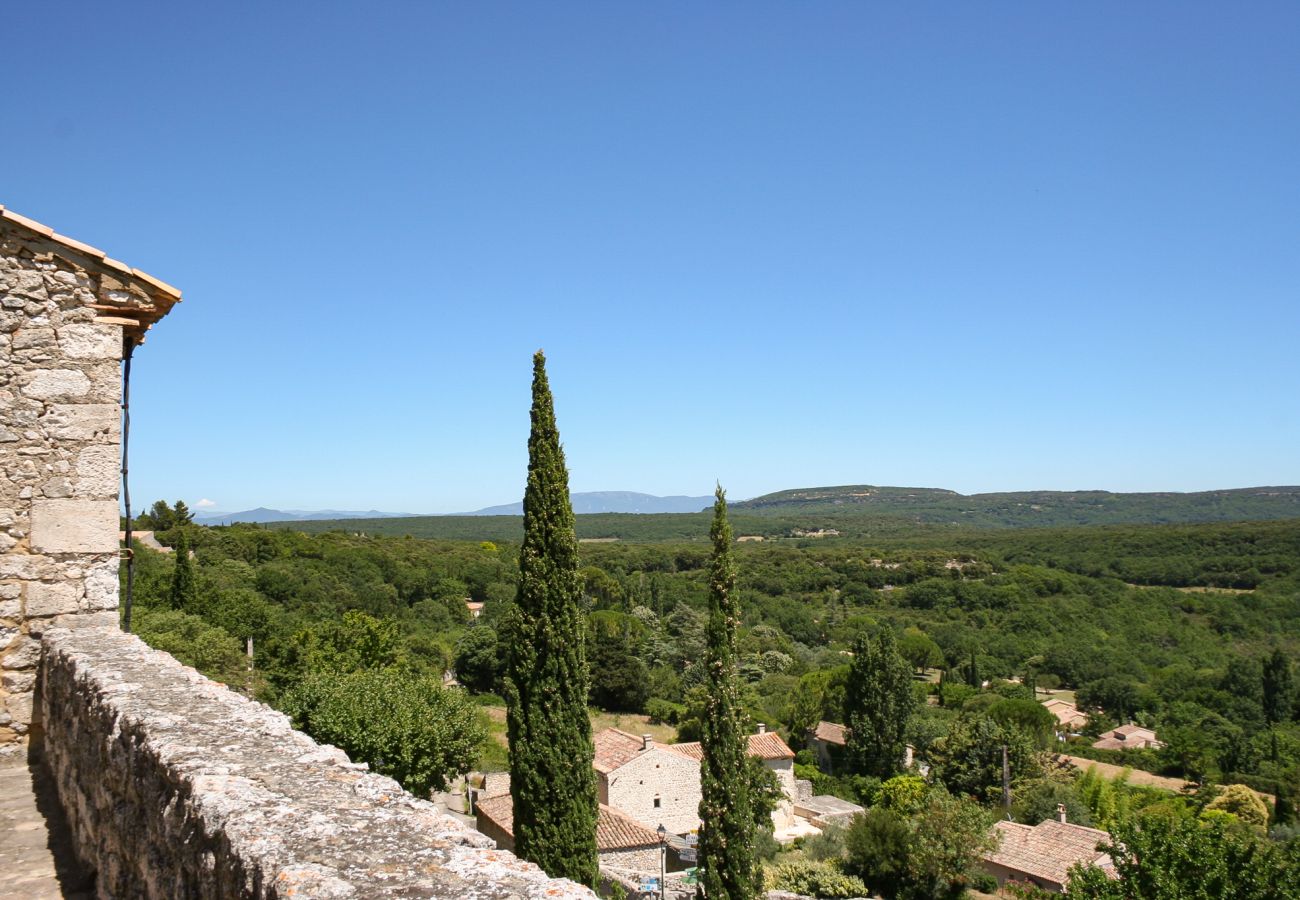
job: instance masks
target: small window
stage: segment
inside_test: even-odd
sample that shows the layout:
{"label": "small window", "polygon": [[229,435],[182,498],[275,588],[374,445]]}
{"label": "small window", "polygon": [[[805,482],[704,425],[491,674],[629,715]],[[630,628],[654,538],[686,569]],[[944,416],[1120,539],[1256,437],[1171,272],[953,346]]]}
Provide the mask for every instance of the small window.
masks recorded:
{"label": "small window", "polygon": [[661,801],[660,797],[656,796],[653,800],[653,807],[657,809],[661,807]]}

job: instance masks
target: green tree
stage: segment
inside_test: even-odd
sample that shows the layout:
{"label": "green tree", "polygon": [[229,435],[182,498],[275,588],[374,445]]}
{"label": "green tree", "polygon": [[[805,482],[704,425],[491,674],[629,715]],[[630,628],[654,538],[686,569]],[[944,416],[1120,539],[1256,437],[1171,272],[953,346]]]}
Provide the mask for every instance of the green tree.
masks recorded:
{"label": "green tree", "polygon": [[751,808],[750,781],[746,772],[746,737],[742,724],[737,665],[737,630],[741,616],[735,588],[736,570],[732,555],[732,536],[724,493],[719,485],[715,493],[714,517],[710,531],[713,547],[709,570],[709,616],[706,628],[705,685],[707,699],[701,737],[702,750],[700,818],[702,822],[698,843],[699,895],[714,900],[751,900],[760,894],[761,874],[754,857],[754,819]]}
{"label": "green tree", "polygon": [[944,664],[944,659],[942,648],[922,631],[915,627],[907,627],[898,643],[899,653],[916,669],[920,671]]}
{"label": "green tree", "polygon": [[1274,649],[1273,654],[1264,662],[1262,673],[1262,689],[1264,713],[1267,724],[1271,727],[1290,718],[1292,686],[1292,676],[1289,658],[1279,649]]}
{"label": "green tree", "polygon": [[443,688],[439,677],[416,675],[391,668],[351,672],[347,674],[315,673],[302,680],[285,698],[284,709],[293,716],[296,725],[320,741],[338,746],[357,760],[368,762],[376,771],[394,778],[413,794],[427,797],[430,789],[444,789],[449,779],[470,769],[487,737],[476,709],[460,690]]}
{"label": "green tree", "polygon": [[534,355],[528,473],[524,499],[524,536],[519,555],[520,576],[514,605],[508,615],[505,682],[516,854],[551,874],[594,887],[598,876],[596,837],[597,802],[590,721],[587,710],[589,679],[576,538],[563,450],[560,443],[543,353]]}
{"label": "green tree", "polygon": [[496,686],[499,669],[497,632],[490,626],[479,625],[467,630],[455,645],[454,667],[457,679],[470,690],[477,692],[492,691]]}
{"label": "green tree", "polygon": [[1071,870],[1066,896],[1072,900],[1217,900],[1230,897],[1236,900],[1297,900],[1300,896],[1300,856],[1297,846],[1271,845],[1236,827],[1226,816],[1203,820],[1177,815],[1145,815],[1135,821],[1118,823],[1111,828],[1111,843],[1103,848],[1110,853],[1119,877],[1113,880],[1098,868],[1077,866]]}
{"label": "green tree", "polygon": [[849,730],[846,746],[846,756],[852,771],[886,779],[902,771],[908,721],[917,706],[910,666],[897,652],[892,631],[884,627],[874,640],[862,633],[855,642],[845,693],[844,722]]}
{"label": "green tree", "polygon": [[965,794],[983,801],[991,801],[1000,796],[1002,783],[1002,747],[1007,748],[1010,777],[1017,779],[1039,777],[1042,767],[1029,737],[1017,728],[1004,726],[986,715],[966,712],[954,721],[947,736],[937,741],[930,751],[933,762],[933,776],[955,794]]}
{"label": "green tree", "polygon": [[190,556],[190,548],[187,533],[182,528],[174,550],[174,566],[168,601],[172,609],[192,612],[196,610],[197,584],[193,561]]}

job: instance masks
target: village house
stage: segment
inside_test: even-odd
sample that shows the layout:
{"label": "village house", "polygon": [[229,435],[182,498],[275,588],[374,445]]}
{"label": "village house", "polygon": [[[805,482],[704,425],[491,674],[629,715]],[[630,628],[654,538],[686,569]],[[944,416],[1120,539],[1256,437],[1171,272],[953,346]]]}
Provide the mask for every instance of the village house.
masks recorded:
{"label": "village house", "polygon": [[[662,846],[657,833],[603,803],[599,805],[596,837],[599,865],[603,869],[607,868],[652,874],[660,870]],[[481,800],[476,804],[475,815],[477,830],[495,841],[499,849],[514,851],[513,820],[513,801],[509,793]]]}
{"label": "village house", "polygon": [[[795,823],[794,800],[796,796],[794,769],[795,754],[777,733],[767,731],[765,724],[761,723],[757,727],[757,733],[748,737],[747,754],[758,759],[775,774],[783,795],[772,815],[774,832],[792,828]],[[670,749],[695,760],[698,780],[698,765],[703,759],[703,750],[699,742],[670,745]]]}
{"label": "village house", "polygon": [[1118,750],[1159,749],[1165,745],[1158,740],[1154,730],[1131,724],[1122,726],[1102,733],[1092,745],[1095,749]]}
{"label": "village house", "polygon": [[672,834],[685,834],[698,827],[698,807],[701,799],[699,767],[697,762],[656,741],[649,735],[638,736],[609,727],[594,735],[595,754],[593,764],[597,772],[598,800],[652,829],[661,824]]}
{"label": "village house", "polygon": [[[699,742],[664,745],[656,743],[650,735],[637,736],[609,727],[594,736],[598,794],[600,801],[652,829],[661,824],[671,833],[680,835],[695,831],[699,825],[698,809],[702,796],[700,782],[700,763],[704,755]],[[757,733],[748,737],[747,754],[758,758],[775,774],[784,795],[772,817],[774,830],[786,829],[794,825],[794,799],[796,791],[793,766],[794,753],[777,734],[760,725]]]}
{"label": "village house", "polygon": [[1088,725],[1088,716],[1071,703],[1060,699],[1043,700],[1042,705],[1056,717],[1058,731],[1064,733],[1078,732]]}
{"label": "village house", "polygon": [[[828,774],[833,774],[842,764],[844,749],[847,743],[848,730],[846,726],[826,721],[820,721],[815,728],[809,730],[807,737],[807,748],[814,752],[818,768]],[[906,744],[901,762],[903,769],[912,769],[915,763],[917,771],[922,775],[928,775],[929,767],[926,763],[915,761],[915,748]]]}
{"label": "village house", "polygon": [[1079,864],[1097,866],[1113,878],[1117,876],[1110,856],[1098,849],[1098,845],[1110,842],[1109,832],[1068,823],[1063,805],[1058,807],[1058,817],[1033,827],[1009,821],[999,821],[992,827],[999,840],[998,847],[982,858],[983,868],[997,880],[1000,887],[1011,881],[1029,884],[1050,892],[1064,893],[1070,868]]}

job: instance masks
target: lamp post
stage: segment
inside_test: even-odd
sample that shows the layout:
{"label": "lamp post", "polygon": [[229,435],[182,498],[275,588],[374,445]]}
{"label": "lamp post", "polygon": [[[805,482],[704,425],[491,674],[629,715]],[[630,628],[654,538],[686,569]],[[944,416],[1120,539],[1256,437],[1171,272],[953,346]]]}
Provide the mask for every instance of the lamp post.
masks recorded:
{"label": "lamp post", "polygon": [[667,834],[665,826],[661,822],[656,830],[659,838],[661,854],[660,855],[660,868],[659,891],[660,900],[665,900],[666,894],[666,836]]}

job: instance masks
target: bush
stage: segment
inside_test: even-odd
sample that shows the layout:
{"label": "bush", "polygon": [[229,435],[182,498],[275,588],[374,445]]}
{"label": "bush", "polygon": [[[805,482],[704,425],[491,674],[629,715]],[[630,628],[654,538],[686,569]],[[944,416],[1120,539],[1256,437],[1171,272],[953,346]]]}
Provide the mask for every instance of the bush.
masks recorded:
{"label": "bush", "polygon": [[843,856],[845,848],[845,827],[835,824],[830,824],[818,834],[807,837],[803,842],[803,849],[806,856],[816,861],[838,860]]}
{"label": "bush", "polygon": [[867,896],[867,887],[859,878],[845,874],[836,867],[823,862],[798,861],[781,864],[767,870],[765,879],[768,890],[781,890],[818,898],[851,898]]}
{"label": "bush", "polygon": [[353,759],[368,762],[376,771],[392,777],[417,796],[427,796],[431,788],[444,789],[449,778],[470,769],[487,735],[476,709],[461,690],[443,688],[439,679],[386,668],[345,674],[325,673],[308,676],[286,695],[283,708],[294,718],[295,724],[321,742],[333,744],[348,753]]}

